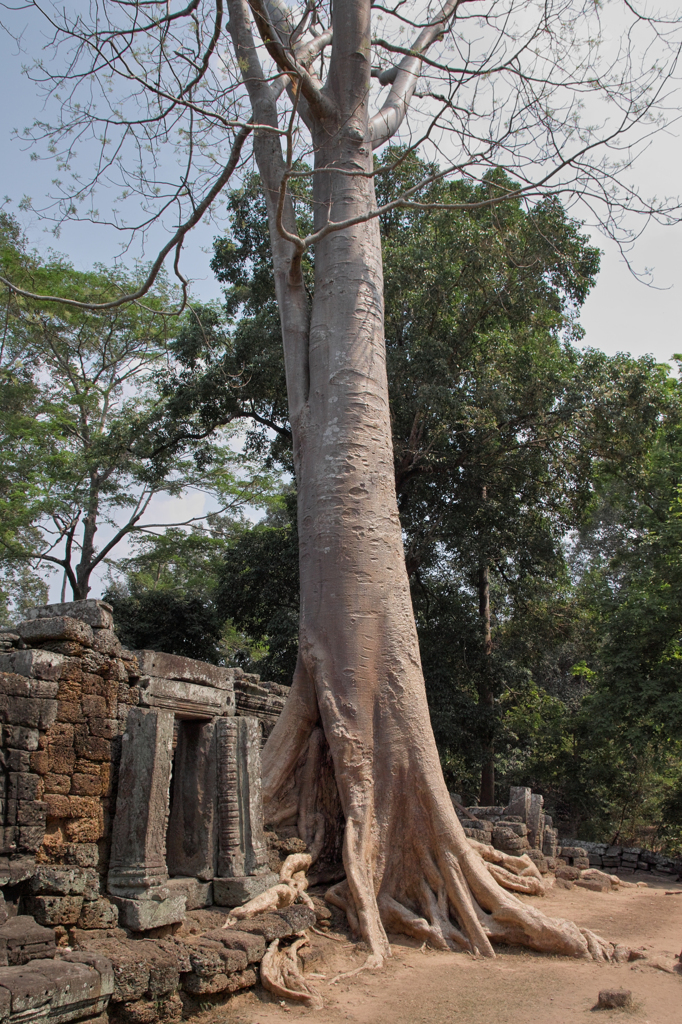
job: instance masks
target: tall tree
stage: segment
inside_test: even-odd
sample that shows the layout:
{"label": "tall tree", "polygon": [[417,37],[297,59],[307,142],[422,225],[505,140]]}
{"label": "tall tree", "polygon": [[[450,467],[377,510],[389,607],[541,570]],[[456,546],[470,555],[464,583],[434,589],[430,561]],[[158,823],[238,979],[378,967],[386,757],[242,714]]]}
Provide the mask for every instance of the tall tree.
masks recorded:
{"label": "tall tree", "polygon": [[[375,964],[390,953],[386,930],[405,931],[445,948],[455,944],[492,956],[492,941],[524,942],[538,949],[601,957],[602,942],[573,925],[552,921],[506,894],[465,839],[443,780],[428,715],[396,501],[385,363],[382,266],[372,151],[398,132],[411,105],[416,105],[415,136],[440,138],[450,128],[453,172],[507,160],[521,194],[539,193],[550,181],[606,203],[611,216],[628,205],[658,212],[618,184],[605,151],[652,112],[678,57],[676,25],[662,27],[627,5],[642,36],[668,50],[658,63],[644,49],[641,63],[602,61],[591,5],[544,4],[538,15],[530,2],[470,8],[456,0],[436,9],[385,7],[386,31],[373,21],[370,0],[341,0],[292,12],[277,0],[228,0],[226,25],[221,0],[198,2],[181,11],[110,2],[94,22],[56,10],[49,14],[58,36],[73,42],[71,66],[51,79],[42,62],[37,73],[59,92],[69,82],[62,121],[49,135],[56,150],[72,150],[73,127],[106,125],[104,173],[115,167],[144,199],[145,210],[158,194],[160,211],[176,204],[179,224],[154,263],[156,268],[171,251],[179,261],[182,240],[224,187],[250,134],[265,194],[284,353],[298,497],[301,599],[299,656],[290,698],[264,752],[264,798],[270,820],[295,821],[307,842],[335,825],[317,802],[323,764],[332,768],[343,814],[345,880],[330,893],[368,943]],[[289,185],[298,138],[313,155],[314,231],[299,236]],[[169,138],[186,145],[187,161],[176,187],[169,190],[161,161],[140,178],[139,151]],[[599,133],[580,124],[579,99],[586,88],[619,112]],[[105,116],[94,97],[85,109],[73,98],[79,80],[91,93],[101,66]],[[64,186],[64,215],[92,196],[94,184]],[[216,172],[213,137],[234,130],[233,151]],[[313,299],[306,292],[301,255],[315,245]],[[373,113],[373,76],[390,91]],[[108,90],[116,79],[126,92],[112,105]],[[221,58],[230,39],[234,79]],[[405,47],[398,30],[407,26],[415,36]],[[135,167],[124,164],[127,143],[133,146]],[[509,197],[503,188],[486,202],[501,203]],[[419,96],[415,89],[425,67],[428,73]],[[398,204],[413,201],[408,190]]]}
{"label": "tall tree", "polygon": [[[57,567],[63,573],[62,600],[68,585],[75,600],[88,597],[92,573],[107,562],[123,540],[143,529],[160,528],[146,514],[155,495],[179,495],[192,487],[212,492],[223,512],[229,508],[237,515],[246,503],[256,501],[261,481],[247,460],[231,449],[228,438],[215,435],[215,424],[207,430],[173,423],[165,411],[162,392],[172,355],[171,340],[178,330],[177,320],[161,312],[172,297],[161,280],[143,305],[127,305],[95,314],[71,307],[42,305],[6,290],[4,338],[0,360],[0,381],[5,399],[0,416],[0,435],[9,447],[0,484],[7,500],[0,545],[6,573],[22,578],[21,566]],[[113,296],[130,288],[131,279],[122,272],[77,272],[59,256],[42,259],[30,251],[7,217],[0,259],[16,279],[30,279],[47,289],[60,285],[75,292]],[[103,527],[109,532],[104,543],[97,543]]]}

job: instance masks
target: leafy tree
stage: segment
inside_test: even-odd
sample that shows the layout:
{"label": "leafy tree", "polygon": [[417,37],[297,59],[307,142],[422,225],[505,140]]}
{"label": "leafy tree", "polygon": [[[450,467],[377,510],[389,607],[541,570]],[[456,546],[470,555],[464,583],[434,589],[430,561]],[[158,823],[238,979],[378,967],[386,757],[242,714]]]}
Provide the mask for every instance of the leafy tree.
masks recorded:
{"label": "leafy tree", "polygon": [[[177,322],[160,313],[171,297],[162,282],[142,306],[125,306],[95,315],[77,308],[40,304],[5,289],[5,334],[2,369],[3,410],[0,416],[0,431],[8,451],[0,486],[7,500],[1,539],[4,565],[17,583],[26,565],[56,566],[63,571],[63,596],[68,582],[75,600],[88,596],[92,572],[108,560],[123,539],[140,530],[155,495],[179,495],[193,487],[213,494],[219,509],[237,511],[249,502],[258,502],[258,491],[270,483],[256,474],[253,465],[231,447],[231,433],[177,425],[166,415],[161,391],[169,372],[171,332],[177,332]],[[111,273],[99,268],[88,274],[77,272],[59,256],[42,259],[28,250],[15,225],[6,219],[0,260],[16,281],[22,273],[48,292],[60,285],[74,292],[112,296],[131,287],[131,279],[122,272]],[[96,539],[104,526],[110,536],[99,546]]]}
{"label": "leafy tree", "polygon": [[[372,153],[404,128],[453,152],[449,175],[467,176],[504,160],[517,193],[541,197],[550,183],[604,205],[604,220],[614,231],[624,207],[666,216],[675,205],[641,202],[635,190],[620,186],[608,149],[646,138],[680,58],[676,19],[663,25],[628,3],[623,57],[612,58],[612,39],[600,29],[609,5],[548,3],[537,9],[527,0],[475,9],[452,0],[433,10],[402,4],[375,9],[368,0],[289,8],[278,0],[191,3],[185,10],[145,9],[110,0],[89,17],[64,9],[47,11],[56,55],[69,46],[68,71],[43,56],[35,71],[60,102],[57,123],[36,126],[66,167],[73,157],[73,131],[100,139],[102,158],[92,177],[56,182],[61,216],[98,216],[92,200],[97,184],[114,174],[122,186],[111,222],[121,229],[131,191],[145,212],[135,225],[145,231],[152,218],[177,209],[177,227],[158,255],[137,297],[172,251],[178,268],[184,235],[209,211],[229,181],[249,136],[263,185],[282,334],[298,499],[300,587],[300,645],[292,693],[264,751],[265,805],[273,821],[298,806],[302,836],[312,842],[311,829],[335,829],[321,797],[320,764],[331,764],[345,820],[344,861],[348,878],[335,897],[368,944],[374,966],[390,953],[386,931],[399,929],[447,948],[453,942],[492,956],[491,940],[524,942],[538,949],[600,956],[600,940],[512,903],[468,846],[445,787],[429,723],[395,493],[384,345],[382,263]],[[312,153],[313,232],[299,235],[289,183],[295,175],[294,157]],[[183,150],[182,167],[173,185],[166,181],[166,146]],[[314,293],[308,295],[302,255],[314,245]],[[585,91],[590,93],[591,128],[580,116]],[[499,205],[511,198],[503,187],[485,203]],[[408,208],[415,194],[407,189],[398,202]]]}

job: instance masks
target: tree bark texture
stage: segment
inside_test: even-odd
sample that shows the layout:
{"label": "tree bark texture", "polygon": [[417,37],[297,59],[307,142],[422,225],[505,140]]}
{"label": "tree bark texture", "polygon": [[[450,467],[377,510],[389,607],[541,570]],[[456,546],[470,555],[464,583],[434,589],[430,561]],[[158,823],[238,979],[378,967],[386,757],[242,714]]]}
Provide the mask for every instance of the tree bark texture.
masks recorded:
{"label": "tree bark texture", "polygon": [[[479,801],[482,806],[491,806],[495,804],[494,726],[493,720],[494,708],[494,693],[491,672],[492,643],[490,601],[489,569],[487,564],[480,565],[478,582],[479,598],[479,614],[482,623],[483,635],[484,664],[479,686],[479,700],[489,718],[486,728],[483,749],[484,758],[481,771],[481,783]],[[486,487],[483,491],[484,501],[486,496]]]}
{"label": "tree bark texture", "polygon": [[[271,133],[255,131],[255,151],[265,190],[273,242],[273,260],[282,326],[298,491],[301,598],[299,655],[290,697],[264,749],[263,789],[266,818],[272,825],[295,824],[320,867],[332,865],[341,848],[345,878],[330,889],[327,898],[345,911],[353,931],[367,940],[374,965],[390,954],[388,932],[405,932],[442,949],[458,947],[493,956],[492,941],[521,942],[539,950],[576,956],[605,955],[599,942],[570,923],[550,920],[498,885],[503,854],[489,868],[464,835],[445,784],[429,718],[397,507],[385,358],[381,248],[378,221],[374,218],[322,236],[315,245],[315,286],[309,322],[301,301],[302,289],[295,248],[276,229],[276,207],[282,160]],[[369,213],[375,206],[372,165],[371,134],[367,107],[370,81],[369,4],[366,0],[336,0],[330,73],[317,111],[301,100],[301,114],[311,131],[315,148],[314,205],[317,229]],[[277,123],[275,106],[259,68],[243,0],[230,0],[231,32],[259,123]],[[284,226],[295,225],[290,204],[284,203]]]}

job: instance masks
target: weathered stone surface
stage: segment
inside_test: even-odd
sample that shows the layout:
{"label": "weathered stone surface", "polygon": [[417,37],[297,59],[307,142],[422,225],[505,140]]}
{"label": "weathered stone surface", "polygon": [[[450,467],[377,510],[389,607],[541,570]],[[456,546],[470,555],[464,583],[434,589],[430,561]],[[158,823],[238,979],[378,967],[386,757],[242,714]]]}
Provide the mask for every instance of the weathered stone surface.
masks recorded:
{"label": "weathered stone surface", "polygon": [[151,676],[143,676],[138,680],[140,705],[170,710],[179,718],[195,719],[199,717],[209,718],[213,716],[232,714],[233,709],[228,699],[229,691],[173,679],[159,678]]}
{"label": "weathered stone surface", "polygon": [[102,995],[112,995],[114,990],[115,984],[113,966],[111,960],[105,956],[94,952],[71,950],[59,957],[66,962],[84,964],[96,970],[100,976],[100,984]]}
{"label": "weathered stone surface", "polygon": [[86,964],[55,960],[53,961],[34,961],[29,969],[35,972],[54,986],[50,1001],[50,1012],[48,1020],[52,1024],[64,1024],[68,1021],[89,1018],[104,1011],[109,1001],[109,993],[102,993],[101,975],[92,967]]}
{"label": "weathered stone surface", "polygon": [[260,676],[244,674],[240,676],[235,672],[235,689],[236,711],[237,715],[256,718],[261,722],[265,736],[269,735],[283,708],[289,688],[260,682]]}
{"label": "weathered stone surface", "polygon": [[510,791],[509,803],[507,809],[508,814],[520,816],[523,822],[527,823],[531,805],[531,789],[528,787],[511,786]]}
{"label": "weathered stone surface", "polygon": [[268,854],[263,831],[263,816],[261,783],[260,728],[257,719],[243,717],[221,718],[216,723],[217,740],[219,829],[218,852],[218,875],[222,878],[264,874],[268,868]]}
{"label": "weathered stone surface", "polygon": [[599,992],[597,1005],[599,1009],[609,1009],[629,1007],[632,1006],[632,994],[631,990],[621,989],[606,989]]}
{"label": "weathered stone surface", "polygon": [[173,876],[193,877],[204,882],[211,880],[217,872],[217,794],[216,789],[217,769],[216,727],[214,722],[180,721],[174,766],[173,798],[167,832],[167,864],[169,873]]}
{"label": "weathered stone surface", "polygon": [[173,896],[180,895],[185,897],[187,911],[208,907],[213,904],[213,882],[202,882],[195,878],[183,877],[170,878],[165,886]]}
{"label": "weathered stone surface", "polygon": [[37,922],[44,925],[69,925],[74,924],[78,921],[83,904],[83,896],[33,896],[30,902],[31,911]]}
{"label": "weathered stone surface", "polygon": [[185,895],[180,895],[158,901],[151,899],[137,900],[111,896],[111,901],[118,907],[120,924],[134,931],[143,931],[183,921],[185,916]]}
{"label": "weathered stone surface", "polygon": [[166,865],[165,830],[168,807],[168,795],[172,764],[173,716],[170,712],[132,708],[129,713],[126,731],[123,735],[116,814],[114,819],[108,885],[110,893],[128,896],[131,888],[143,889],[164,883],[168,877]]}
{"label": "weathered stone surface", "polygon": [[107,628],[93,630],[93,649],[99,653],[115,658],[120,657],[122,650],[122,646],[120,640],[112,630]]}
{"label": "weathered stone surface", "polygon": [[31,644],[59,641],[71,641],[86,647],[92,646],[93,638],[92,628],[86,623],[70,617],[51,617],[39,619],[26,619],[18,624],[17,629],[24,642]]}
{"label": "weathered stone surface", "polygon": [[200,995],[215,994],[224,991],[228,988],[228,978],[226,974],[222,973],[215,973],[209,976],[204,975],[200,975],[195,972],[183,975],[182,981],[182,985],[185,991],[193,995]]}
{"label": "weathered stone surface", "polygon": [[542,850],[544,834],[544,816],[543,812],[544,798],[540,795],[531,793],[530,806],[526,821],[528,828],[528,841],[531,847]]}
{"label": "weathered stone surface", "polygon": [[3,743],[7,747],[28,751],[38,751],[40,736],[37,729],[23,727],[16,725],[7,725],[3,727]]}
{"label": "weathered stone surface", "polygon": [[298,934],[315,925],[316,921],[316,915],[313,909],[303,904],[296,904],[274,912],[286,922],[291,929],[291,934]]}
{"label": "weathered stone surface", "polygon": [[[56,988],[55,983],[37,971],[28,968],[20,969],[13,967],[0,968],[0,989],[6,989],[10,994],[12,1015],[25,1014],[23,1019],[27,1021],[32,1020],[29,1012],[49,1004]],[[42,1015],[36,1014],[34,1019],[38,1019]]]}
{"label": "weathered stone surface", "polygon": [[246,876],[235,878],[213,878],[213,900],[217,906],[233,907],[241,906],[246,902],[277,883],[279,879],[277,875],[271,872],[265,874]]}
{"label": "weathered stone surface", "polygon": [[138,650],[133,653],[137,658],[141,676],[151,676],[194,683],[225,690],[233,690],[235,670],[218,666],[181,656],[148,650]]}
{"label": "weathered stone surface", "polygon": [[44,927],[37,923],[30,915],[21,915],[7,919],[0,929],[0,941],[6,944],[8,965],[21,965],[35,958],[48,959],[55,955],[55,937],[53,929]]}
{"label": "weathered stone surface", "polygon": [[101,897],[94,901],[84,903],[78,921],[78,927],[85,929],[105,929],[115,927],[118,922],[118,908],[107,899]]}
{"label": "weathered stone surface", "polygon": [[48,651],[27,649],[0,654],[0,672],[15,673],[23,677],[40,680],[57,681],[61,678],[67,660],[64,656]]}
{"label": "weathered stone surface", "polygon": [[275,939],[287,938],[295,933],[285,918],[276,913],[266,913],[257,915],[252,918],[236,922],[234,926],[235,930],[254,933],[262,936],[267,944]]}
{"label": "weathered stone surface", "polygon": [[148,991],[150,982],[150,964],[144,955],[144,950],[135,948],[140,944],[103,936],[97,938],[95,949],[77,950],[77,955],[105,957],[111,964],[114,981],[114,988],[111,996],[112,1002],[119,1003],[131,1002],[140,998]]}
{"label": "weathered stone surface", "polygon": [[220,943],[228,949],[240,951],[245,954],[248,963],[258,962],[263,958],[266,947],[265,940],[261,934],[242,931],[235,929],[214,929],[203,934],[202,939]]}
{"label": "weathered stone surface", "polygon": [[79,601],[62,603],[56,603],[35,607],[27,611],[26,619],[41,619],[66,616],[86,623],[95,628],[113,629],[113,607],[104,601],[93,599],[88,599]]}

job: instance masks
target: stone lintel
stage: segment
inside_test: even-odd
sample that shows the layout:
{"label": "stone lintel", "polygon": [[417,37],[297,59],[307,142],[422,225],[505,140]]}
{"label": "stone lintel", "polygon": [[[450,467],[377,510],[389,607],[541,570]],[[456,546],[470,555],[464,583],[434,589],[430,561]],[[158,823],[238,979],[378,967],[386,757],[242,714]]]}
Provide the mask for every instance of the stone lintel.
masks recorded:
{"label": "stone lintel", "polygon": [[139,650],[134,652],[137,657],[141,675],[145,675],[194,683],[218,689],[233,690],[235,670],[181,656],[148,650]]}
{"label": "stone lintel", "polygon": [[192,719],[213,717],[234,714],[234,693],[228,691],[175,679],[149,676],[142,676],[139,680],[141,705],[170,710],[179,718]]}

